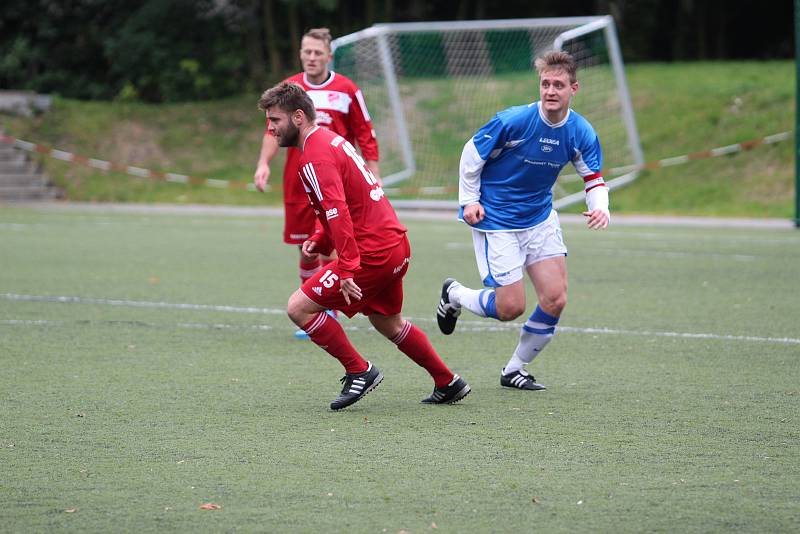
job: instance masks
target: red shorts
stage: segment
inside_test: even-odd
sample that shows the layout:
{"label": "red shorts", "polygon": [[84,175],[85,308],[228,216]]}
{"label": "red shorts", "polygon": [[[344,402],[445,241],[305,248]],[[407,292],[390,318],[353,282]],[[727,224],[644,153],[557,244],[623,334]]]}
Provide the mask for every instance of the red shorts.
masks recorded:
{"label": "red shorts", "polygon": [[285,217],[284,234],[284,242],[288,244],[297,245],[301,245],[305,241],[314,233],[317,217],[310,202],[307,199],[305,203],[284,203],[284,213]]}
{"label": "red shorts", "polygon": [[284,227],[284,242],[288,244],[300,245],[315,232],[316,216],[307,194],[298,175],[299,151],[289,149],[287,155],[283,177],[284,213],[285,222]]}
{"label": "red shorts", "polygon": [[357,313],[368,315],[375,314],[389,316],[401,313],[403,298],[402,280],[408,269],[410,258],[410,243],[405,235],[403,240],[391,249],[385,251],[385,259],[380,265],[368,265],[362,264],[360,269],[354,274],[353,279],[362,291],[362,300],[351,300],[349,307],[339,289],[338,258],[321,269],[301,286],[303,293],[316,303],[327,309],[338,310],[351,318]]}

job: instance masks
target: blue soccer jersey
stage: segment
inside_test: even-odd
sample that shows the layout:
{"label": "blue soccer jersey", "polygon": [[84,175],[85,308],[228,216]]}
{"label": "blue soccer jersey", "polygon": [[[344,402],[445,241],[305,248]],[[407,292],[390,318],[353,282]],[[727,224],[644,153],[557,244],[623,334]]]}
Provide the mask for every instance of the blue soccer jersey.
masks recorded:
{"label": "blue soccer jersey", "polygon": [[552,209],[552,188],[561,170],[568,162],[572,162],[585,184],[585,191],[604,184],[600,171],[602,167],[602,150],[596,133],[588,121],[576,112],[569,110],[565,119],[557,124],[549,123],[540,111],[539,101],[528,105],[509,108],[496,114],[494,118],[481,128],[465,146],[461,161],[459,196],[460,211],[459,218],[463,219],[463,206],[479,201],[485,210],[485,218],[472,228],[484,231],[503,231],[528,229],[546,220]]}

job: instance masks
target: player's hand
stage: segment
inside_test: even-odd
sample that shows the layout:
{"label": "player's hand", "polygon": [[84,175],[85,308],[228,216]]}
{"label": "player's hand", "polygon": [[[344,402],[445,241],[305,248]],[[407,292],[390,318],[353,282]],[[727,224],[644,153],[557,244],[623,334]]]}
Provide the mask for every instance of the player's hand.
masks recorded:
{"label": "player's hand", "polygon": [[480,203],[473,203],[475,204],[470,204],[464,207],[463,216],[464,221],[471,225],[475,225],[481,222],[484,218],[485,213],[484,209]]}
{"label": "player's hand", "polygon": [[313,251],[317,248],[317,242],[312,240],[306,240],[302,245],[300,250],[304,260],[309,263],[313,261],[319,257],[319,253]]}
{"label": "player's hand", "polygon": [[266,165],[259,165],[254,175],[254,183],[259,192],[264,192],[270,176],[270,169],[268,164]]}
{"label": "player's hand", "polygon": [[587,217],[587,226],[591,229],[597,230],[606,228],[610,221],[610,217],[609,212],[599,209],[588,211],[583,211],[583,216]]}
{"label": "player's hand", "polygon": [[361,290],[352,278],[345,278],[340,280],[340,289],[348,306],[351,304],[351,299],[361,300],[362,296]]}

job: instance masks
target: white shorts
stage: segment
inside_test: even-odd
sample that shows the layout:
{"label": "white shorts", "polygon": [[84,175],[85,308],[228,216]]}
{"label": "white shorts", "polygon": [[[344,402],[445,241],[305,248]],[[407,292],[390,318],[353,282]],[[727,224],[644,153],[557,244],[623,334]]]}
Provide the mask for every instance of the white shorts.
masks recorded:
{"label": "white shorts", "polygon": [[553,210],[547,220],[528,230],[484,232],[473,228],[473,237],[474,249],[479,272],[485,287],[500,287],[512,284],[523,278],[523,268],[548,258],[567,255],[567,249],[564,242],[557,212]]}

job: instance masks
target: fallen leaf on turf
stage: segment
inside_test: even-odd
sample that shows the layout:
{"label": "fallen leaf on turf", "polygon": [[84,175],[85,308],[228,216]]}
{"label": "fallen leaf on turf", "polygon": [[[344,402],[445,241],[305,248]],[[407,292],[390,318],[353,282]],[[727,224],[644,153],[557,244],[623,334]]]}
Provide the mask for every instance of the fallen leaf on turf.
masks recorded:
{"label": "fallen leaf on turf", "polygon": [[532,503],[535,504],[539,504],[540,502],[539,498],[536,496],[535,495],[532,499]]}
{"label": "fallen leaf on turf", "polygon": [[211,503],[205,503],[199,506],[199,508],[203,510],[217,510],[222,509],[222,506],[217,504]]}
{"label": "fallen leaf on turf", "polygon": [[65,513],[74,513],[78,511],[78,508],[72,508],[64,510]]}
{"label": "fallen leaf on turf", "polygon": [[438,527],[436,523],[434,522],[431,523],[431,528],[434,529],[438,529]]}

